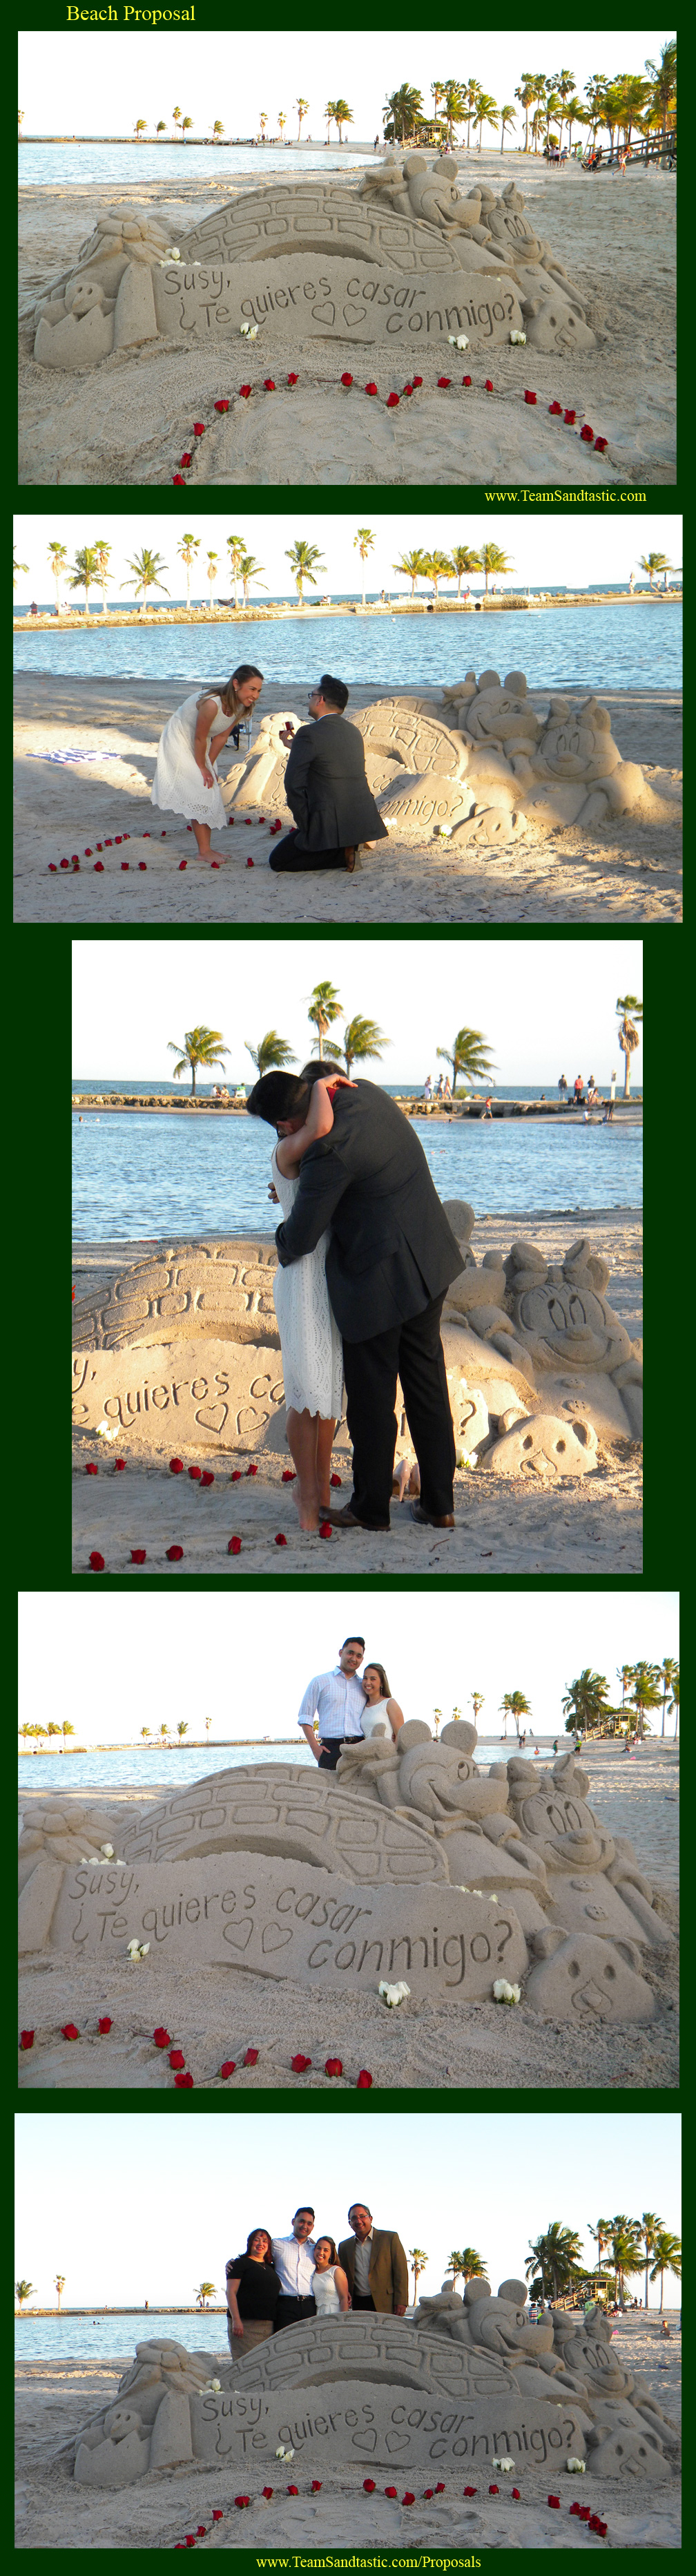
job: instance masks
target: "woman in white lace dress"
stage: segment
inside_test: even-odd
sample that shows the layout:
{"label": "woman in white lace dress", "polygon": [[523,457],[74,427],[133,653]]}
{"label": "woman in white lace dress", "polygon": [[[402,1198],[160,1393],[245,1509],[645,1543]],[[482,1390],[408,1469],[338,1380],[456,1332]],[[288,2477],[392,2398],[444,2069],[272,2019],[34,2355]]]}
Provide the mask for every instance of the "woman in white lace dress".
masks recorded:
{"label": "woman in white lace dress", "polygon": [[362,1716],[363,1737],[366,1742],[382,1737],[387,1743],[394,1741],[404,1721],[403,1712],[398,1702],[391,1696],[388,1681],[384,1667],[380,1663],[371,1662],[363,1667],[362,1682],[365,1698],[365,1705]]}
{"label": "woman in white lace dress", "polygon": [[223,688],[190,696],[170,717],[160,738],[151,796],[153,806],[179,815],[192,824],[200,858],[209,859],[212,828],[226,827],[228,819],[214,763],[233,730],[248,718],[262,688],[262,676],[255,666],[242,664]]}
{"label": "woman in white lace dress", "polygon": [[[274,1273],[273,1294],[281,1340],[288,1443],[298,1476],[297,1504],[300,1527],[307,1532],[318,1531],[320,1517],[329,1505],[332,1444],[343,1400],[343,1358],[341,1337],[330,1306],[324,1263],[329,1237],[325,1231],[312,1251]],[[280,1136],[272,1156],[270,1195],[278,1202],[286,1219],[294,1200],[302,1157],[310,1146],[329,1133],[333,1125],[332,1091],[346,1079],[333,1074],[330,1083],[318,1079],[312,1086],[306,1120],[291,1133]]]}
{"label": "woman in white lace dress", "polygon": [[315,2242],[315,2268],[312,2278],[311,2293],[314,2297],[317,2317],[337,2316],[350,2310],[351,2302],[347,2275],[338,2262],[336,2246],[331,2236],[322,2236]]}

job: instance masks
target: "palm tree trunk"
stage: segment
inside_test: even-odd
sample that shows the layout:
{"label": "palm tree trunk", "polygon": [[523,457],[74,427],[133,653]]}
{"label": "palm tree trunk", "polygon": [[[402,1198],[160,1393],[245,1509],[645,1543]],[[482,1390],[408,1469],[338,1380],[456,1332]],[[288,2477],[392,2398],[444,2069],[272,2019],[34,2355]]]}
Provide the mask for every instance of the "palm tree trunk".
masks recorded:
{"label": "palm tree trunk", "polygon": [[663,2293],[664,2273],[661,2269],[660,2278],[660,2314],[663,2310]]}
{"label": "palm tree trunk", "polygon": [[195,1065],[191,1065],[192,1089],[192,1096],[195,1096],[196,1084],[196,1070]]}
{"label": "palm tree trunk", "polygon": [[645,2278],[645,2309],[647,2314],[649,2304],[648,2289],[649,2252],[646,2247]]}

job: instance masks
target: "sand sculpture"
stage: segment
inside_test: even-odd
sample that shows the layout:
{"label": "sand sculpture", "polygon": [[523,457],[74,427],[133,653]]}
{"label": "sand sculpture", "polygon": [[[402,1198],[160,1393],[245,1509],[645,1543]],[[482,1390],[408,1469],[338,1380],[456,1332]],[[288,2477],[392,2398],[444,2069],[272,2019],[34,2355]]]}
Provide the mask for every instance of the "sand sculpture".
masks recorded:
{"label": "sand sculpture", "polygon": [[[82,1300],[73,1311],[72,1403],[75,1432],[116,1431],[133,1456],[160,1457],[286,1454],[283,1370],[272,1292],[275,1248],[239,1241],[167,1246],[118,1275],[104,1298]],[[466,1201],[444,1203],[462,1252],[462,1269],[448,1292],[443,1318],[444,1347],[458,1454],[483,1469],[515,1476],[524,1470],[549,1478],[594,1472],[598,1440],[642,1439],[642,1355],[606,1299],[609,1269],[583,1236],[570,1246],[564,1264],[550,1265],[535,1245],[516,1240],[506,1259],[488,1252],[478,1267],[470,1245],[475,1213]],[[349,1459],[347,1426],[337,1425],[335,1451]],[[408,1445],[405,1421],[396,1447]]]}
{"label": "sand sculpture", "polygon": [[113,351],[146,349],[158,340],[171,347],[224,345],[250,329],[271,347],[293,335],[300,341],[351,343],[363,351],[397,347],[407,363],[452,336],[483,353],[519,333],[536,348],[564,352],[595,348],[581,297],[547,244],[536,237],[513,182],[498,196],[480,186],[460,197],[455,155],[432,162],[419,152],[390,156],[352,190],[315,182],[280,183],[229,200],[175,243],[171,220],[150,218],[140,206],[118,203],[99,216],[73,267],[53,278],[35,308],[37,362],[67,370],[95,366]]}
{"label": "sand sculpture", "polygon": [[596,2310],[588,2316],[551,2308],[532,2324],[524,2281],[504,2280],[495,2296],[486,2281],[469,2281],[462,2299],[449,2282],[402,2318],[358,2312],[336,2321],[317,2318],[271,2337],[240,2362],[187,2350],[173,2341],[141,2342],[112,2402],[77,2433],[73,2476],[79,2485],[119,2489],[159,2470],[198,2460],[212,2468],[244,2464],[246,2474],[270,2470],[275,2485],[277,2446],[292,2446],[293,2469],[324,2474],[331,2467],[358,2462],[365,2470],[484,2472],[500,2455],[512,2457],[519,2472],[533,2465],[557,2474],[573,2456],[604,2477],[668,2482],[677,2471],[679,2433],[651,2396],[646,2380],[622,2367],[611,2346],[609,2320]]}
{"label": "sand sculpture", "polygon": [[229,1966],[306,1985],[376,1993],[382,1979],[406,1978],[414,2002],[492,2000],[499,1978],[522,1988],[527,2005],[547,2016],[614,2023],[649,2021],[656,2009],[646,1966],[673,1944],[629,1841],[608,1834],[587,1804],[588,1776],[570,1750],[549,1766],[515,1757],[482,1773],[475,1764],[476,1728],[461,1719],[446,1726],[436,1743],[424,1721],[406,1722],[395,1745],[379,1741],[345,1747],[334,1777],[291,1763],[234,1766],[122,1820],[74,1807],[38,1809],[20,1837],[20,1949],[25,1958],[47,1952],[125,1959],[130,1941],[149,1941],[152,1960],[165,1956],[183,1968]]}
{"label": "sand sculpture", "polygon": [[[388,827],[425,843],[444,830],[455,848],[520,838],[526,831],[536,837],[566,824],[596,825],[624,814],[657,815],[658,803],[638,764],[623,761],[612,735],[610,714],[591,696],[573,710],[565,698],[551,696],[545,716],[538,713],[528,697],[525,673],[513,670],[502,682],[494,670],[485,670],[477,683],[474,671],[443,692],[444,718],[437,717],[432,701],[413,695],[382,699],[351,717],[364,739],[367,780]],[[283,791],[287,749],[279,737],[287,715],[263,718],[252,752],[229,769],[223,792],[230,811],[258,809],[292,824]]]}

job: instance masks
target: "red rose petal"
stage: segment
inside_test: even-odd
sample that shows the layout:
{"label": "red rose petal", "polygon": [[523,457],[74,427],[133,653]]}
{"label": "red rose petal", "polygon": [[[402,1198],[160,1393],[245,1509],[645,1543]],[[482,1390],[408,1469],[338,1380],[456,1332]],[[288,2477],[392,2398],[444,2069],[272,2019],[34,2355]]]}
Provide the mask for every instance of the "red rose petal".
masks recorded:
{"label": "red rose petal", "polygon": [[464,2496],[468,2498],[475,2496],[477,2492],[476,2487],[469,2486],[464,2489]]}
{"label": "red rose petal", "polygon": [[511,2491],[512,2498],[516,2500],[520,2500],[520,2491],[514,2487]]}
{"label": "red rose petal", "polygon": [[131,1550],[131,1562],[135,1564],[143,1564],[146,1560],[146,1549]]}
{"label": "red rose petal", "polygon": [[321,2489],[322,2482],[315,2479],[311,2481],[311,2492],[319,2492]]}
{"label": "red rose petal", "polygon": [[299,2491],[296,2485],[288,2485],[287,2490],[288,2495],[298,2495]]}
{"label": "red rose petal", "polygon": [[214,405],[215,410],[219,413],[226,413],[229,408],[229,404],[228,400],[217,400]]}
{"label": "red rose petal", "polygon": [[159,2048],[170,2047],[171,2043],[170,2036],[167,2031],[165,2026],[157,2026],[153,2033],[153,2038],[154,2042]]}
{"label": "red rose petal", "polygon": [[581,440],[587,443],[593,443],[594,435],[593,431],[590,425],[586,424],[581,428]]}
{"label": "red rose petal", "polygon": [[213,1471],[203,1471],[201,1478],[202,1485],[206,1486],[210,1486],[215,1480]]}
{"label": "red rose petal", "polygon": [[414,389],[412,383],[407,383],[403,388],[403,395],[408,396],[412,395]]}
{"label": "red rose petal", "polygon": [[273,2490],[271,2487],[265,2486],[262,2491],[264,2497],[268,2500],[272,2498]]}
{"label": "red rose petal", "polygon": [[189,1476],[192,1480],[198,1480],[201,1476],[201,1468],[195,1465],[191,1465],[188,1470]]}
{"label": "red rose petal", "polygon": [[34,2030],[22,2030],[20,2037],[21,2050],[25,2051],[29,2050],[33,2046],[34,2038]]}
{"label": "red rose petal", "polygon": [[343,2064],[339,2057],[331,2057],[325,2063],[325,2072],[330,2077],[340,2077],[343,2072]]}
{"label": "red rose petal", "polygon": [[[173,475],[172,480],[173,486],[183,486],[184,479],[182,473],[177,473]],[[181,2546],[184,2544],[176,2544],[176,2546]]]}
{"label": "red rose petal", "polygon": [[258,1472],[258,1467],[256,1462],[253,1462],[248,1465],[246,1472],[248,1477],[255,1477]]}
{"label": "red rose petal", "polygon": [[99,843],[95,845],[98,851],[102,851],[103,845]]}
{"label": "red rose petal", "polygon": [[591,2512],[590,2506],[579,2506],[579,2518],[585,2521],[589,2521]]}
{"label": "red rose petal", "polygon": [[560,415],[562,411],[562,406],[558,401],[554,401],[548,406],[550,415]]}
{"label": "red rose petal", "polygon": [[499,2492],[499,2488],[495,2484],[489,2485],[489,2495],[497,2495]]}
{"label": "red rose petal", "polygon": [[296,2054],[291,2061],[291,2069],[296,2073],[303,2073],[312,2065],[311,2057],[301,2054]]}
{"label": "red rose petal", "polygon": [[296,1470],[287,1468],[282,1471],[282,1482],[296,1481]]}
{"label": "red rose petal", "polygon": [[85,1472],[91,1475],[97,1475],[98,1469],[96,1463],[90,1462],[86,1465]]}
{"label": "red rose petal", "polygon": [[104,872],[103,867],[103,860],[96,860],[94,868],[94,872]]}
{"label": "red rose petal", "polygon": [[571,425],[575,424],[576,418],[576,413],[574,409],[565,409],[563,416],[565,425]]}
{"label": "red rose petal", "polygon": [[188,862],[184,859],[179,864],[179,871],[181,872],[185,870]]}
{"label": "red rose petal", "polygon": [[148,830],[143,832],[142,837],[147,838],[151,837],[150,831]]}
{"label": "red rose petal", "polygon": [[329,1520],[325,1520],[319,1523],[319,1535],[324,1540],[332,1538],[332,1525]]}
{"label": "red rose petal", "polygon": [[245,384],[240,387],[240,396],[245,399],[249,397],[252,389],[250,384]]}
{"label": "red rose petal", "polygon": [[204,434],[205,428],[205,424],[202,422],[194,422],[193,426],[195,436],[200,437]]}
{"label": "red rose petal", "polygon": [[372,2074],[367,2069],[362,2069],[358,2076],[356,2089],[371,2089],[373,2081]]}
{"label": "red rose petal", "polygon": [[177,1562],[181,1560],[183,1556],[183,1548],[178,1545],[173,1545],[165,1552],[169,1561]]}
{"label": "red rose petal", "polygon": [[125,1471],[126,1463],[125,1459],[121,1458],[116,1458],[114,1461],[114,1472],[121,1472]]}
{"label": "red rose petal", "polygon": [[378,391],[377,383],[373,382],[366,383],[365,391],[368,396],[376,396]]}
{"label": "red rose petal", "polygon": [[[122,872],[128,872],[129,868],[129,862],[121,862],[121,868]],[[176,2544],[179,2546],[184,2544]]]}
{"label": "red rose petal", "polygon": [[114,845],[111,839],[107,839],[105,842],[104,847],[110,847]]}
{"label": "red rose petal", "polygon": [[435,2490],[429,2489],[423,2491],[424,2495],[424,2500],[431,2500]]}
{"label": "red rose petal", "polygon": [[[58,872],[57,868],[56,863],[50,862],[49,865],[49,872],[54,873]],[[61,866],[65,863],[61,862]]]}
{"label": "red rose petal", "polygon": [[608,441],[606,437],[597,437],[594,443],[596,451],[603,453],[607,450]]}
{"label": "red rose petal", "polygon": [[443,2493],[445,2492],[444,2482],[438,2482],[435,2491],[436,2494]]}
{"label": "red rose petal", "polygon": [[462,380],[463,387],[470,387],[472,382],[471,377],[465,375]]}
{"label": "red rose petal", "polygon": [[139,870],[144,873],[146,870],[147,863],[141,860],[138,864]]}
{"label": "red rose petal", "polygon": [[62,2027],[62,2036],[69,2041],[75,2041],[80,2036],[77,2028],[74,2024],[70,2023]]}
{"label": "red rose petal", "polygon": [[259,2054],[259,2049],[251,2047],[247,2049],[243,2062],[246,2065],[256,2065]]}
{"label": "red rose petal", "polygon": [[344,372],[341,377],[341,382],[343,386],[348,388],[352,386],[353,382],[353,376],[348,372]]}
{"label": "red rose petal", "polygon": [[212,2519],[216,2520],[224,2518],[222,2509],[213,2509],[212,2515]]}
{"label": "red rose petal", "polygon": [[91,1569],[95,1571],[103,1571],[105,1562],[103,1556],[96,1550],[91,1552],[89,1562]]}
{"label": "red rose petal", "polygon": [[227,1552],[233,1555],[238,1554],[241,1550],[241,1536],[233,1536],[228,1543],[228,1548]]}
{"label": "red rose petal", "polygon": [[254,863],[252,855],[247,857],[247,868],[253,868]]}
{"label": "red rose petal", "polygon": [[235,2505],[238,2509],[242,2509],[248,2506],[250,2502],[250,2498],[245,2495],[237,2495],[234,2500]]}
{"label": "red rose petal", "polygon": [[337,1472],[333,1472],[330,1477],[330,1484],[332,1488],[340,1488],[342,1481],[341,1476]]}
{"label": "red rose petal", "polygon": [[287,1544],[287,1540],[284,1533],[276,1533],[274,1543],[279,1547],[285,1547]]}
{"label": "red rose petal", "polygon": [[416,389],[422,386],[423,381],[422,377],[418,375],[414,375],[413,380],[413,384]]}
{"label": "red rose petal", "polygon": [[560,2509],[560,2501],[559,2497],[549,2494],[547,2498],[547,2503],[550,2508],[555,2509]]}
{"label": "red rose petal", "polygon": [[386,2497],[392,2498],[396,2498],[397,2494],[397,2489],[393,2486],[385,2488],[384,2492]]}
{"label": "red rose petal", "polygon": [[387,399],[386,407],[389,408],[397,407],[399,403],[400,398],[395,392],[391,392]]}
{"label": "red rose petal", "polygon": [[180,1458],[176,1457],[169,1461],[170,1472],[177,1474],[183,1472],[183,1462]]}
{"label": "red rose petal", "polygon": [[268,391],[272,391],[276,389],[274,380],[270,379],[264,379],[264,389]]}
{"label": "red rose petal", "polygon": [[189,2089],[193,2089],[194,2078],[190,2072],[184,2072],[175,2074],[175,2086],[179,2088]]}
{"label": "red rose petal", "polygon": [[537,400],[536,392],[525,390],[524,395],[525,403],[535,405]]}
{"label": "red rose petal", "polygon": [[409,2491],[406,2491],[402,2499],[402,2506],[410,2507],[415,2501],[415,2495]]}
{"label": "red rose petal", "polygon": [[493,385],[491,380],[485,380],[485,390],[489,391],[493,391]]}
{"label": "red rose petal", "polygon": [[372,2493],[376,2491],[376,2482],[370,2478],[366,2478],[363,2482],[364,2491],[368,2493]]}
{"label": "red rose petal", "polygon": [[231,1475],[230,1482],[239,1481],[241,1478],[241,1470],[234,1470]]}
{"label": "red rose petal", "polygon": [[222,2080],[228,2080],[230,2076],[234,2073],[236,2066],[236,2061],[230,2060],[226,2060],[221,2063],[220,2074]]}
{"label": "red rose petal", "polygon": [[578,2516],[580,2511],[579,2501],[575,2500],[570,2506],[569,2510],[571,2515]]}
{"label": "red rose petal", "polygon": [[84,854],[86,856],[91,856],[92,852],[91,848],[86,848]]}
{"label": "red rose petal", "polygon": [[169,2061],[172,2070],[183,2069],[185,2065],[185,2056],[182,2050],[175,2048],[170,2051]]}
{"label": "red rose petal", "polygon": [[288,385],[292,386],[297,383],[298,377],[296,373],[290,373],[287,379]]}
{"label": "red rose petal", "polygon": [[448,389],[451,384],[451,380],[441,376],[437,381],[438,387],[440,389]]}

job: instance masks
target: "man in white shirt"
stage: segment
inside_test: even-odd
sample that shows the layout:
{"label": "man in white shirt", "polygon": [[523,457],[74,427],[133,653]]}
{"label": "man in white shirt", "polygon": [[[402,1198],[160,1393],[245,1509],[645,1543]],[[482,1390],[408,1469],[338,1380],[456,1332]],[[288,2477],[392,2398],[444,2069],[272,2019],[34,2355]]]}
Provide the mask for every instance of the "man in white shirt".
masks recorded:
{"label": "man in white shirt", "polygon": [[[365,1701],[362,1685],[357,1676],[365,1651],[364,1637],[350,1636],[344,1641],[336,1668],[313,1677],[306,1689],[298,1716],[298,1723],[320,1767],[335,1770],[345,1742],[363,1740],[362,1717]],[[313,1722],[315,1715],[318,1719],[319,1741],[315,1733]]]}
{"label": "man in white shirt", "polygon": [[274,2327],[276,2333],[284,2327],[298,2323],[317,2313],[311,2286],[315,2265],[315,2248],[312,2232],[315,2213],[309,2206],[300,2206],[295,2213],[290,2236],[272,2240],[272,2260],[281,2285]]}

